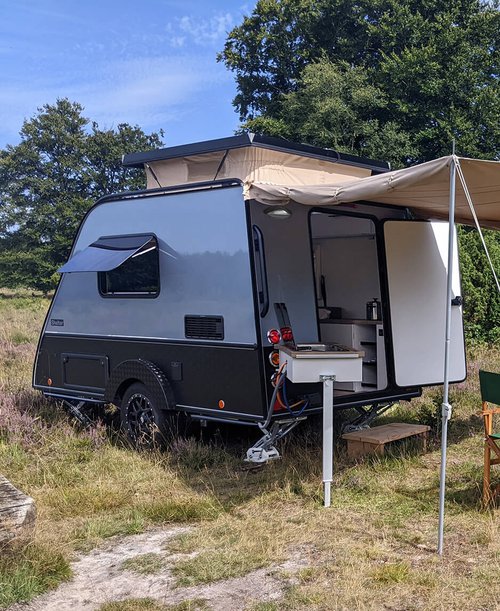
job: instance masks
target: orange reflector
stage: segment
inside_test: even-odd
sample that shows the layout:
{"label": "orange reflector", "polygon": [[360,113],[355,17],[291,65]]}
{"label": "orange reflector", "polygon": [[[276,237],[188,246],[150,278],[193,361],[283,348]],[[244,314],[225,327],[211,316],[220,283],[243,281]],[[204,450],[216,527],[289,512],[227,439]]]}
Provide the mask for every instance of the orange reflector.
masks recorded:
{"label": "orange reflector", "polygon": [[218,405],[220,409],[223,409],[225,406],[225,402],[223,400],[219,400]]}
{"label": "orange reflector", "polygon": [[53,382],[51,378],[49,378],[47,379],[47,383],[50,387],[51,386]]}
{"label": "orange reflector", "polygon": [[270,363],[275,367],[278,367],[279,365],[279,359],[280,359],[279,355],[279,351],[274,351],[270,353],[269,358]]}

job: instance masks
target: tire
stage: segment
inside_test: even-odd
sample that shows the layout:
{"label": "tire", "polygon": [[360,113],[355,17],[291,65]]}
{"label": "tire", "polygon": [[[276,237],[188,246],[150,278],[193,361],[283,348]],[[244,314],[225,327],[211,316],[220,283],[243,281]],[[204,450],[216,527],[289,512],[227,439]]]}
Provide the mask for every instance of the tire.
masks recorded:
{"label": "tire", "polygon": [[151,449],[164,446],[171,435],[171,430],[169,421],[170,412],[159,405],[148,387],[141,383],[133,383],[126,391],[122,399],[120,409],[121,426],[129,441],[138,449]]}

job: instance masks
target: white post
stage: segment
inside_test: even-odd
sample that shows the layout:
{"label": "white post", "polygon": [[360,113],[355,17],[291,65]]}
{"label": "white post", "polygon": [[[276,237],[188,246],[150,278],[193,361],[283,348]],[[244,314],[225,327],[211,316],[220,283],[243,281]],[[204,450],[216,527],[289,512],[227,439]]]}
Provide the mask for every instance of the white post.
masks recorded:
{"label": "white post", "polygon": [[333,479],[333,384],[335,379],[335,375],[320,375],[320,379],[323,383],[323,476],[324,498],[324,507],[329,507],[331,504],[331,483]]}
{"label": "white post", "polygon": [[455,156],[453,155],[450,162],[450,185],[449,208],[449,232],[446,304],[446,325],[444,371],[444,386],[443,391],[442,414],[441,457],[440,480],[439,505],[438,550],[438,554],[442,555],[443,551],[444,525],[445,497],[446,475],[447,444],[448,422],[451,416],[452,407],[449,403],[449,369],[451,334],[451,311],[453,268],[453,262],[454,254],[453,250],[455,229],[454,219],[455,215],[456,173]]}

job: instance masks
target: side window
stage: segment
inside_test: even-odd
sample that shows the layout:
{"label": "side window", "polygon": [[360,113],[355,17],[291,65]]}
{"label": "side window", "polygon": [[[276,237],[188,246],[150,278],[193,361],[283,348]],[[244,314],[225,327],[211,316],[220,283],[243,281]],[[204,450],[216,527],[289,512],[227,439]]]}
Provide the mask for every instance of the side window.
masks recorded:
{"label": "side window", "polygon": [[157,297],[160,290],[158,245],[156,239],[153,239],[140,250],[116,268],[105,272],[98,272],[98,283],[99,291],[102,296],[115,297]]}

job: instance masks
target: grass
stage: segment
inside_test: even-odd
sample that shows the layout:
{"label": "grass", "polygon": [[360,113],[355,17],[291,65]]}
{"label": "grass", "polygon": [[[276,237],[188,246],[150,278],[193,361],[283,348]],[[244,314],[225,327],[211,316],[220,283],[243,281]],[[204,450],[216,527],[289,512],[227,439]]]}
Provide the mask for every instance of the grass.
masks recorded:
{"label": "grass", "polygon": [[28,601],[34,596],[58,585],[61,580],[68,579],[71,575],[71,570],[67,559],[59,552],[52,549],[35,544],[14,552],[8,552],[4,550],[0,559],[0,607],[5,607],[16,601]]}
{"label": "grass", "polygon": [[139,555],[126,559],[121,565],[120,569],[131,571],[138,574],[148,575],[149,574],[155,574],[162,571],[165,565],[164,558],[161,554],[155,553],[147,553]]}
{"label": "grass", "polygon": [[371,575],[374,581],[383,584],[390,584],[408,582],[410,574],[410,565],[406,562],[398,562],[388,563],[374,569]]}
{"label": "grass", "polygon": [[[322,508],[321,439],[316,425],[301,425],[282,446],[284,458],[255,473],[242,470],[239,463],[247,442],[179,440],[165,453],[135,453],[101,423],[89,431],[78,428],[57,405],[48,402],[30,389],[31,369],[37,337],[48,302],[40,297],[10,295],[0,299],[0,472],[36,500],[38,515],[35,541],[28,547],[0,555],[0,607],[28,599],[70,577],[69,563],[77,551],[91,549],[107,537],[141,532],[154,524],[197,522],[197,527],[169,543],[168,551],[181,554],[172,569],[179,588],[247,575],[256,569],[267,568],[284,584],[282,600],[248,604],[255,611],[311,609],[443,608],[454,609],[490,609],[500,606],[500,510],[483,511],[480,504],[482,472],[482,423],[477,382],[478,367],[500,371],[500,350],[477,347],[469,353],[469,379],[453,387],[446,502],[445,556],[435,556],[440,453],[438,436],[440,397],[438,390],[429,388],[421,398],[395,406],[380,422],[401,421],[429,423],[434,429],[429,452],[423,456],[408,446],[384,458],[368,458],[355,464],[348,460],[342,447],[337,448],[331,509]],[[104,611],[124,611],[138,609],[203,609],[202,602],[190,599],[175,607],[130,599],[101,606]],[[156,570],[158,558],[138,558],[136,567]]]}
{"label": "grass", "polygon": [[150,598],[142,598],[140,599],[127,599],[120,601],[106,603],[99,608],[99,611],[204,611],[210,608],[203,599],[189,599],[173,605],[163,605]]}
{"label": "grass", "polygon": [[141,598],[139,599],[126,599],[126,600],[110,602],[100,606],[99,611],[166,611],[167,607],[150,598]]}

